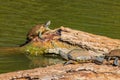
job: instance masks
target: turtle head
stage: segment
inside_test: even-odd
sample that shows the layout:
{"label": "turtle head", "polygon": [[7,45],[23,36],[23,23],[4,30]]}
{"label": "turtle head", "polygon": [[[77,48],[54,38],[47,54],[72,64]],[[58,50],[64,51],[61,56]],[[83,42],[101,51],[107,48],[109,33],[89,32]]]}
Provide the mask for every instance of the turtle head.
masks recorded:
{"label": "turtle head", "polygon": [[46,30],[50,30],[49,25],[50,27],[51,21],[49,20],[50,21],[46,22],[44,26]]}
{"label": "turtle head", "polygon": [[38,33],[39,37],[41,37],[41,35],[45,32],[50,30],[49,25],[50,27],[51,21],[49,21],[44,24],[39,26],[39,29],[35,32]]}
{"label": "turtle head", "polygon": [[38,26],[37,32],[36,33],[40,32],[43,33],[50,30],[49,25],[50,27],[51,21],[46,22],[45,24],[39,25]]}

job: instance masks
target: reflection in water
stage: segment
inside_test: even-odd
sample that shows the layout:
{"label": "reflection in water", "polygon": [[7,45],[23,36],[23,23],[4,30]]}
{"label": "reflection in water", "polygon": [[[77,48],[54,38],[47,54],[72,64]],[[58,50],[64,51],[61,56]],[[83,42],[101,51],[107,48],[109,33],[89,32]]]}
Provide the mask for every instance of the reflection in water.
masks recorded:
{"label": "reflection in water", "polygon": [[63,62],[58,56],[51,54],[53,55],[47,55],[49,54],[45,55],[37,56],[24,55],[23,53],[17,52],[13,51],[15,52],[10,51],[8,48],[3,48],[5,49],[1,50],[2,48],[0,50],[0,73],[10,72],[13,71],[22,70],[35,68],[39,67],[43,67],[51,65],[58,63],[63,63]]}
{"label": "reflection in water", "polygon": [[28,58],[27,60],[27,57],[24,55],[20,53],[16,53],[18,52],[14,53],[5,51],[6,52],[1,51],[3,52],[0,51],[0,73],[10,72],[13,71],[22,70],[29,69],[29,67],[28,67],[30,62]]}
{"label": "reflection in water", "polygon": [[58,57],[60,56],[55,55],[51,54],[53,55],[48,55],[34,56],[27,56],[30,60],[30,62],[29,67],[32,68],[41,67],[45,67],[51,65],[53,65],[59,63],[63,63],[64,61],[63,60]]}

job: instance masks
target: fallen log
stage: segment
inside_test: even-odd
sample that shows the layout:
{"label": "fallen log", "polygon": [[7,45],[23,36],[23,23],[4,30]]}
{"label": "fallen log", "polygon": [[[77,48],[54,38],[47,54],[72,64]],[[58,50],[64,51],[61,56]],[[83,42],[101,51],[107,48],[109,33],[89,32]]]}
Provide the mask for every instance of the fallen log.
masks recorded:
{"label": "fallen log", "polygon": [[114,49],[116,49],[120,48],[120,40],[118,39],[114,39],[103,36],[93,34],[81,31],[75,30],[68,28],[62,27],[60,28],[61,30],[61,37],[60,35],[61,40],[67,42],[71,44],[77,45],[83,48],[85,48],[89,50],[92,50],[97,52],[101,51],[99,52],[104,52],[108,53],[110,51]]}
{"label": "fallen log", "polygon": [[[96,53],[107,53],[114,49],[119,49],[120,47],[120,40],[118,39],[113,39],[108,37],[97,35],[94,34],[81,31],[75,30],[69,28],[63,27],[58,28],[53,30],[51,30],[43,34],[42,36],[44,40],[42,41],[32,41],[31,45],[32,44],[33,46],[31,47],[36,47],[36,46],[40,48],[42,46],[47,46],[44,48],[46,48],[45,50],[49,48],[50,51],[50,49],[54,50],[55,46],[50,43],[54,42],[58,48],[66,48],[71,50],[72,48],[70,47],[79,48],[86,49],[92,51]],[[44,52],[39,54],[45,54],[43,53],[47,51],[42,51]],[[66,45],[68,46],[63,46]],[[31,53],[30,51],[29,53]],[[55,53],[57,53],[56,51]],[[48,52],[49,54],[49,51]]]}
{"label": "fallen log", "polygon": [[58,64],[56,65],[50,66],[43,68],[38,68],[30,70],[19,71],[13,72],[8,73],[0,74],[0,80],[23,80],[21,79],[26,80],[120,80],[120,69],[119,67],[115,67],[108,65],[110,66],[106,65],[98,65],[91,63],[84,63],[86,64],[81,64],[71,65],[63,66],[62,64]]}

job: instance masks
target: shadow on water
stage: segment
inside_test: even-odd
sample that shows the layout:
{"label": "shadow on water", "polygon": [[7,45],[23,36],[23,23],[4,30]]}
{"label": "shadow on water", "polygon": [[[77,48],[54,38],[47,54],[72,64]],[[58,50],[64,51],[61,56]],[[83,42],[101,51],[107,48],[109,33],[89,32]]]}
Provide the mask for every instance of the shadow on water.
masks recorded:
{"label": "shadow on water", "polygon": [[14,52],[10,51],[12,49],[6,48],[2,48],[4,49],[0,49],[0,73],[4,73],[13,71],[22,70],[30,69],[34,68],[43,67],[51,65],[58,63],[64,62],[62,60],[57,57],[59,56],[53,55],[49,55],[45,56],[47,55],[41,56],[34,56],[26,55],[22,53],[15,51],[17,52],[13,51]]}

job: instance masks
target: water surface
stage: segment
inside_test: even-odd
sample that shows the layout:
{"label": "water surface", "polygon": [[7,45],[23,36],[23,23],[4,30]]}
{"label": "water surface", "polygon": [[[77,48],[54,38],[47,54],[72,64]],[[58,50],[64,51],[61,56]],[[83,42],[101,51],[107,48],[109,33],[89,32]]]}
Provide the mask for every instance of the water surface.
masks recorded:
{"label": "water surface", "polygon": [[30,61],[26,56],[21,53],[17,52],[18,53],[10,52],[4,51],[6,52],[0,51],[0,73],[10,72],[13,71],[17,71],[19,69],[20,70],[29,69],[30,67],[29,68]]}
{"label": "water surface", "polygon": [[[61,26],[64,26],[79,30],[81,30],[96,34],[107,36],[113,38],[115,38],[120,39],[120,0],[0,0],[0,48],[3,47],[13,47],[18,46],[23,43],[25,42],[27,32],[28,32],[31,27],[37,24],[47,22],[45,21],[51,20],[52,23],[50,27],[53,29]],[[12,55],[8,52],[2,51],[4,52],[0,52],[0,73],[5,72],[14,71],[22,69],[29,69],[31,64],[31,66],[36,66],[36,62],[37,64],[40,60],[41,61],[40,64],[42,63],[46,64],[43,62],[49,59],[46,59],[42,60],[42,58],[33,58],[32,57],[33,61],[29,58],[22,54],[18,52],[12,54]],[[48,62],[53,62],[49,60]],[[32,61],[32,65],[31,63]]]}
{"label": "water surface", "polygon": [[31,56],[33,55],[29,56],[31,55],[27,55],[23,53],[22,53],[15,51],[17,52],[13,51],[15,52],[9,52],[9,50],[7,51],[1,51],[0,49],[0,73],[2,73],[14,71],[23,70],[36,68],[41,67],[45,67],[51,65],[53,65],[59,63],[63,63],[62,59],[58,58],[60,57],[56,55],[47,55],[41,56],[43,55],[39,56]]}

